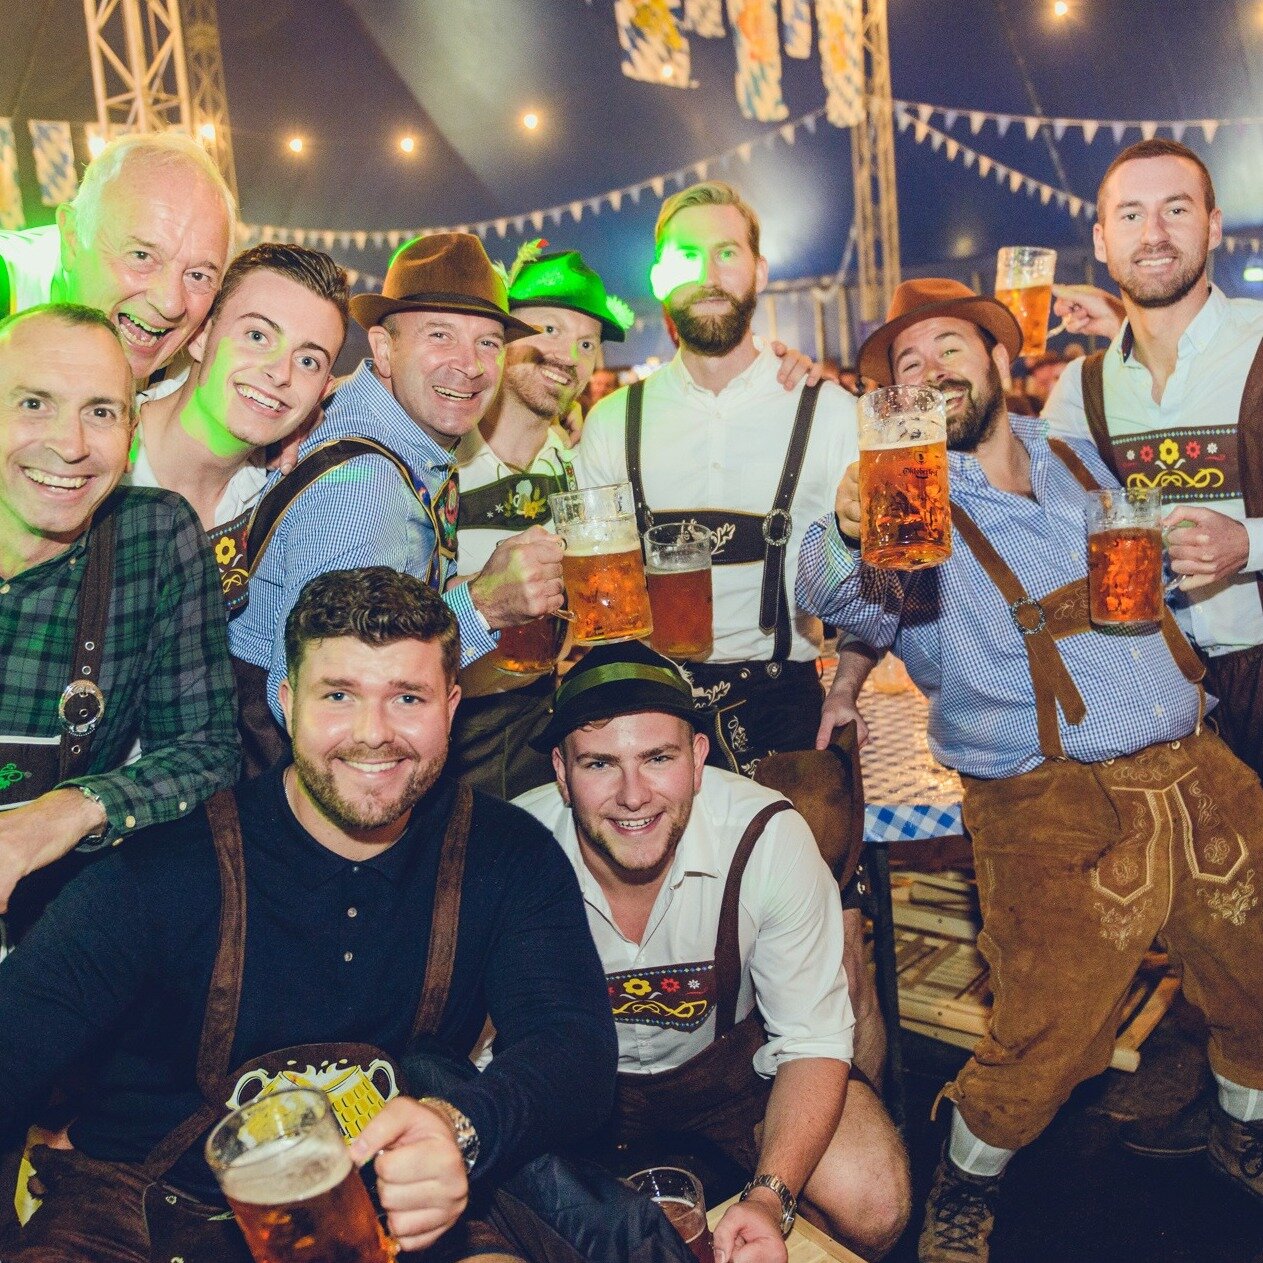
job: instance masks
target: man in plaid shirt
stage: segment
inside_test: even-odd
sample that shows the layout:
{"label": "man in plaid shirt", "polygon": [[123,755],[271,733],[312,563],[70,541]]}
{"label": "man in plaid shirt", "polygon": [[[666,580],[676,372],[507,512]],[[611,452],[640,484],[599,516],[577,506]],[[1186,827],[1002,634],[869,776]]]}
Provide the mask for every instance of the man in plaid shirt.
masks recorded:
{"label": "man in plaid shirt", "polygon": [[134,382],[119,336],[108,316],[81,306],[36,307],[0,323],[0,911],[7,911],[9,936],[20,934],[91,851],[146,826],[183,815],[236,778],[238,762],[231,672],[215,565],[199,523],[189,506],[175,494],[119,487],[134,426]]}

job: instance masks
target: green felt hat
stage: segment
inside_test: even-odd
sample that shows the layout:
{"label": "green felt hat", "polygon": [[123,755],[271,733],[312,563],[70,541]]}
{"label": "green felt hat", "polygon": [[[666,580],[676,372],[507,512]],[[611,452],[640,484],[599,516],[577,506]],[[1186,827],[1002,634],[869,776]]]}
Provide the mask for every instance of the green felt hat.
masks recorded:
{"label": "green felt hat", "polygon": [[542,255],[522,261],[521,256],[510,273],[509,306],[511,310],[524,307],[556,307],[578,311],[596,319],[601,323],[603,340],[621,342],[634,320],[634,314],[628,305],[616,297],[608,295],[604,284],[597,272],[587,265],[577,250]]}

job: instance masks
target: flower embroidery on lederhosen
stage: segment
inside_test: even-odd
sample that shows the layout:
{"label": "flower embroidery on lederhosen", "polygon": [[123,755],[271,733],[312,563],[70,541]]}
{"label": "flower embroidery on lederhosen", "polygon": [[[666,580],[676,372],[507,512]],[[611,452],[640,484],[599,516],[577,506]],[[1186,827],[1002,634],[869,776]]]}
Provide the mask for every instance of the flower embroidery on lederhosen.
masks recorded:
{"label": "flower embroidery on lederhosen", "polygon": [[232,520],[207,532],[208,538],[212,545],[219,573],[224,604],[230,615],[238,613],[248,604],[247,533],[253,510],[248,510]]}
{"label": "flower embroidery on lederhosen", "polygon": [[646,1025],[691,1032],[699,1028],[709,1015],[715,1002],[715,973],[713,960],[647,969],[630,970],[607,974],[605,979],[615,1022]]}
{"label": "flower embroidery on lederhosen", "polygon": [[449,576],[455,573],[457,557],[457,522],[459,507],[459,488],[455,472],[450,472],[447,478],[432,496],[423,481],[417,488],[417,495],[434,533],[435,547],[429,563],[425,580],[432,589],[441,592]]}

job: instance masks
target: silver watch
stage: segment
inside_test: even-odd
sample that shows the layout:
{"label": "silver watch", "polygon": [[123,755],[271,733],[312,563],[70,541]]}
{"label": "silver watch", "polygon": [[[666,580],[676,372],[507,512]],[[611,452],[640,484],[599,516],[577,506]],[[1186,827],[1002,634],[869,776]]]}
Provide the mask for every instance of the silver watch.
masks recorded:
{"label": "silver watch", "polygon": [[438,1096],[425,1096],[418,1098],[420,1103],[434,1109],[448,1119],[454,1129],[457,1146],[465,1162],[467,1172],[473,1169],[479,1154],[480,1142],[475,1128],[467,1116],[450,1102]]}
{"label": "silver watch", "polygon": [[743,1202],[756,1187],[764,1187],[776,1194],[780,1201],[782,1212],[780,1226],[782,1237],[788,1237],[796,1220],[797,1208],[797,1200],[788,1187],[779,1177],[771,1174],[757,1174],[744,1188],[739,1198]]}

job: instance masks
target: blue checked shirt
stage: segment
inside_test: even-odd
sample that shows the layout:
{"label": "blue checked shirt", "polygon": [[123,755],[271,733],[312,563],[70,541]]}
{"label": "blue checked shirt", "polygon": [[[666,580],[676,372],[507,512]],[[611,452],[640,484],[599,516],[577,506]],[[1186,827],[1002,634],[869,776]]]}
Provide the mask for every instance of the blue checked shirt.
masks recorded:
{"label": "blue checked shirt", "polygon": [[[949,561],[919,573],[884,570],[863,565],[830,516],[812,524],[803,543],[797,582],[798,603],[876,648],[892,647],[930,703],[929,746],[937,759],[965,774],[987,779],[1016,775],[1041,765],[1032,680],[1022,637],[1001,594],[957,532]],[[1059,651],[1086,704],[1087,716],[1077,727],[1059,721],[1066,756],[1085,763],[1129,754],[1153,743],[1185,737],[1199,721],[1199,691],[1179,670],[1157,630],[1143,635],[1119,636],[1092,631],[1058,640]],[[1043,422],[1010,416],[1014,432],[1030,453],[1034,500],[993,488],[974,455],[948,453],[951,497],[966,510],[1035,600],[1086,574],[1085,492],[1045,442]],[[1071,444],[1102,486],[1117,486],[1091,443]]]}
{"label": "blue checked shirt", "polygon": [[[249,585],[249,606],[228,626],[232,655],[269,670],[268,697],[279,720],[278,688],[286,669],[284,623],[303,588],[311,579],[334,570],[383,565],[425,579],[436,544],[433,527],[417,498],[388,459],[372,454],[355,457],[305,490],[284,515]],[[390,449],[406,463],[415,481],[435,496],[451,474],[453,456],[426,436],[374,374],[367,359],[337,390],[321,424],[299,447],[299,460],[318,445],[334,439],[356,436],[371,439]],[[448,589],[442,597],[459,619],[463,666],[491,651],[499,640],[476,611],[465,582]],[[444,586],[456,569],[449,563],[439,577]],[[271,475],[265,493],[281,476]]]}

